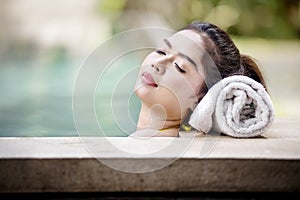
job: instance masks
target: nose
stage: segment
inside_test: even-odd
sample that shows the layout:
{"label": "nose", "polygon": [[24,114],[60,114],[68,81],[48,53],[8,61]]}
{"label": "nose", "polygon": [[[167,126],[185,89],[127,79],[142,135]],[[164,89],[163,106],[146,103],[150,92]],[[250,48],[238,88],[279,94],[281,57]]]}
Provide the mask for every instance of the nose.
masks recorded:
{"label": "nose", "polygon": [[152,64],[151,66],[157,73],[162,75],[163,74],[164,74],[166,69],[166,65],[162,64],[155,63],[157,64]]}
{"label": "nose", "polygon": [[158,73],[160,74],[164,74],[166,70],[167,64],[168,66],[171,62],[172,64],[173,56],[174,55],[167,55],[169,56],[164,56],[160,58],[155,62],[151,65],[154,70]]}

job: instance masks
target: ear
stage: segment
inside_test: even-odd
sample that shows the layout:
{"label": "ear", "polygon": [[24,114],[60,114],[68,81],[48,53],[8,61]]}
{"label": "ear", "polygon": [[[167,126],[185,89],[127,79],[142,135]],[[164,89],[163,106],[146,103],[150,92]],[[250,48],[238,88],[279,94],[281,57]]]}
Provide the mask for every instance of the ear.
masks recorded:
{"label": "ear", "polygon": [[205,83],[203,83],[200,88],[199,91],[199,93],[197,95],[193,96],[191,100],[192,100],[192,104],[191,102],[190,106],[191,104],[190,109],[193,111],[195,108],[207,93],[208,91],[207,87],[206,87]]}
{"label": "ear", "polygon": [[195,101],[196,107],[199,103],[204,97],[207,93],[208,92],[208,88],[207,88],[206,84],[203,84],[198,95],[197,96],[197,101],[196,103]]}
{"label": "ear", "polygon": [[206,94],[206,92],[202,91],[202,92],[198,94],[198,95],[194,97],[194,101],[193,106],[190,107],[191,110],[194,110],[195,108]]}
{"label": "ear", "polygon": [[197,105],[207,93],[208,92],[202,91],[201,92],[201,93],[197,95],[198,99]]}

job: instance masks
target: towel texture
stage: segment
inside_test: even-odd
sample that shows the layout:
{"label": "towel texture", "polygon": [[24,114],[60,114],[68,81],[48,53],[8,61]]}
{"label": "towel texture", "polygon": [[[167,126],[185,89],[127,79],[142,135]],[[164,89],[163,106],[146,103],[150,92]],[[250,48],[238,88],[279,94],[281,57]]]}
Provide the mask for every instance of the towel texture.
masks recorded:
{"label": "towel texture", "polygon": [[262,134],[271,124],[274,118],[274,110],[271,99],[265,89],[261,84],[250,78],[245,76],[235,75],[237,76],[231,76],[223,79],[210,88],[208,92],[196,107],[191,116],[189,122],[190,125],[196,129],[205,133],[211,131],[228,135],[234,137],[254,137]]}

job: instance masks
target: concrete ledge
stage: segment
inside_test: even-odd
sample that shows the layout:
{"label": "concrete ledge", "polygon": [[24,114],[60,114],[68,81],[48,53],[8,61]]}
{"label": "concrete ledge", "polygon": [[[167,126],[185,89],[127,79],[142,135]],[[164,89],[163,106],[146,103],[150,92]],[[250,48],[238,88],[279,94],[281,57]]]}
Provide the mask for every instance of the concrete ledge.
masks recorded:
{"label": "concrete ledge", "polygon": [[[292,192],[299,191],[299,162],[291,160],[280,161],[276,160],[247,160],[225,159],[215,159],[211,160],[205,159],[180,159],[165,168],[158,171],[142,174],[134,174],[117,171],[103,165],[96,160],[92,159],[49,159],[39,160],[18,159],[6,161],[0,160],[1,170],[1,192],[73,192],[126,191],[187,191],[210,192],[216,191],[221,192],[231,192],[235,191],[252,192],[276,192],[281,191]],[[136,161],[137,164],[154,162],[152,160],[145,159]],[[120,159],[119,162],[127,162],[129,159]]]}
{"label": "concrete ledge", "polygon": [[[0,193],[27,192],[105,192],[125,191],[144,192],[152,191],[171,192],[187,191],[208,192],[280,192],[300,192],[300,126],[298,119],[284,118],[279,118],[263,137],[250,139],[236,139],[224,136],[200,136],[191,141],[190,138],[154,138],[147,140],[140,140],[125,138],[0,138]],[[107,163],[133,170],[144,169],[150,169],[148,173],[127,173],[111,168]],[[159,149],[171,146],[170,150],[157,153],[143,153],[142,147],[147,150]],[[189,144],[180,155],[176,152],[187,140]],[[168,163],[162,168],[152,171],[151,168],[163,162]]]}

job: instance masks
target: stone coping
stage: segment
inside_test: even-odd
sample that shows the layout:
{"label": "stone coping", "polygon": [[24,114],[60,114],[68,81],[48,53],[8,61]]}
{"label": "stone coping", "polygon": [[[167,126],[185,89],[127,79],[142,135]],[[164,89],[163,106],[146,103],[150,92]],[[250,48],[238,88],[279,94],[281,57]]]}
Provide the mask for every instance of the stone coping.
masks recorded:
{"label": "stone coping", "polygon": [[295,118],[277,118],[271,128],[260,137],[248,139],[238,139],[225,136],[206,136],[199,134],[195,138],[192,133],[183,135],[179,138],[106,138],[84,137],[8,138],[10,137],[0,138],[0,193],[41,192],[118,192],[126,191],[135,192],[161,191],[166,192],[194,191],[201,192],[233,192],[237,191],[248,192],[289,192],[300,191],[300,127],[299,120]]}
{"label": "stone coping", "polygon": [[220,158],[224,159],[228,158],[237,159],[300,159],[300,125],[298,118],[278,118],[266,133],[259,137],[253,138],[239,139],[226,136],[210,136],[197,133],[181,133],[181,137],[177,138],[167,137],[140,138],[122,137],[4,137],[0,138],[0,159],[6,159],[29,158],[35,159],[52,158],[91,158],[95,157],[106,158],[172,158],[176,157],[187,158],[202,158],[213,159]]}

